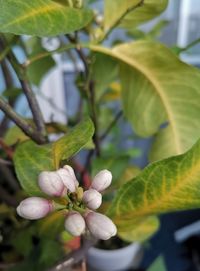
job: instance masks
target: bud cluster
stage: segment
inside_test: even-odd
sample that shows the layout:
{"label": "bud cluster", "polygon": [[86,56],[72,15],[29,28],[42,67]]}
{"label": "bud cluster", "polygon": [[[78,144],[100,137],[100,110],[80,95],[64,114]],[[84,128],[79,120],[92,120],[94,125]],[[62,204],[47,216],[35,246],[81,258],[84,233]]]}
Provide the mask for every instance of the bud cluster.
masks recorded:
{"label": "bud cluster", "polygon": [[[45,171],[41,173],[38,178],[38,185],[43,193],[51,197],[50,199],[40,198],[42,197],[31,197],[22,201],[17,208],[17,213],[22,217],[28,219],[39,219],[44,217],[53,211],[60,210],[66,210],[65,229],[74,236],[79,236],[84,233],[87,228],[93,236],[99,239],[106,240],[117,234],[117,229],[113,222],[106,216],[100,213],[93,211],[99,208],[102,202],[102,196],[101,192],[105,190],[111,183],[112,179],[111,171],[105,170],[100,171],[94,178],[89,189],[85,191],[80,187],[75,175],[73,168],[68,165],[55,171]],[[65,199],[65,205],[59,204],[56,198],[60,198]]]}

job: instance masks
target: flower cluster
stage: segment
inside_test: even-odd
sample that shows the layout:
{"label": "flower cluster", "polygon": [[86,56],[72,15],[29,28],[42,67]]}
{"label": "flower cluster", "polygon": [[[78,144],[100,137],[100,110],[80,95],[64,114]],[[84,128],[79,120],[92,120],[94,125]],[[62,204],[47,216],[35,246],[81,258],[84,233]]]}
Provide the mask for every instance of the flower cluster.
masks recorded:
{"label": "flower cluster", "polygon": [[[38,178],[38,184],[41,190],[47,195],[54,198],[46,199],[39,197],[30,197],[22,201],[17,208],[17,213],[22,217],[28,219],[39,219],[44,217],[51,212],[56,210],[65,209],[66,211],[65,227],[68,232],[75,236],[79,236],[84,233],[87,228],[93,236],[99,239],[106,240],[117,234],[117,229],[113,222],[106,216],[100,213],[93,211],[99,208],[102,202],[102,196],[101,192],[105,190],[111,183],[112,179],[112,174],[107,170],[100,171],[94,178],[89,189],[85,191],[80,187],[75,175],[73,168],[68,165],[55,171],[45,171],[40,174]],[[66,204],[64,205],[59,204],[55,199],[60,197],[60,198],[65,199]]]}

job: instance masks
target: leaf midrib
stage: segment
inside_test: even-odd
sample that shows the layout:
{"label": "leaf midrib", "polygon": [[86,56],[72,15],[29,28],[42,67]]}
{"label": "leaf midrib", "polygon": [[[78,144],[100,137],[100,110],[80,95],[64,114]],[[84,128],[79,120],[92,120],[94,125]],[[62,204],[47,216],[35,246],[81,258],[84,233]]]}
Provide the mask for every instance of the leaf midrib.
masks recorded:
{"label": "leaf midrib", "polygon": [[[176,184],[169,192],[170,193],[165,193],[165,195],[160,195],[158,199],[151,204],[151,203],[146,206],[141,206],[144,208],[138,208],[137,211],[132,211],[134,217],[138,217],[146,215],[154,215],[155,213],[156,212],[151,213],[150,211],[159,206],[163,205],[164,202],[170,202],[171,197],[184,186],[191,183],[191,176],[196,175],[197,171],[198,173],[200,169],[200,161],[199,159],[195,166],[192,167],[189,171],[187,170],[184,176],[181,177],[181,179],[179,175],[179,180]],[[128,185],[127,187],[123,192],[120,197],[121,199],[123,196],[127,191],[127,190],[131,188]],[[120,199],[118,199],[118,207],[120,204],[119,205]],[[124,216],[123,215],[123,219],[127,219],[126,218],[126,216]],[[130,218],[130,214],[128,215],[127,216],[127,218]],[[118,216],[118,214],[117,213],[116,216],[116,220]],[[122,216],[120,216],[120,219],[122,219]],[[140,180],[141,181],[139,178],[138,181]],[[159,212],[162,213],[164,212]]]}
{"label": "leaf midrib", "polygon": [[60,6],[53,3],[53,4],[47,6],[47,5],[40,7],[36,9],[33,9],[29,12],[22,16],[20,16],[14,20],[13,20],[8,23],[4,25],[4,29],[5,28],[9,27],[15,24],[18,24],[28,19],[33,18],[40,15],[45,13],[48,14],[49,12],[61,9],[61,7]]}
{"label": "leaf midrib", "polygon": [[127,64],[134,67],[142,73],[148,80],[153,86],[162,103],[164,106],[171,127],[174,140],[175,147],[176,153],[174,154],[180,154],[184,151],[183,150],[180,144],[180,137],[178,132],[176,128],[176,122],[173,116],[173,110],[170,105],[162,87],[159,83],[155,78],[154,74],[150,71],[146,69],[132,58],[131,59],[122,54],[118,51],[117,52],[118,47],[115,47],[115,48],[111,50],[107,48],[93,45],[89,47],[101,53],[104,53],[123,61]]}

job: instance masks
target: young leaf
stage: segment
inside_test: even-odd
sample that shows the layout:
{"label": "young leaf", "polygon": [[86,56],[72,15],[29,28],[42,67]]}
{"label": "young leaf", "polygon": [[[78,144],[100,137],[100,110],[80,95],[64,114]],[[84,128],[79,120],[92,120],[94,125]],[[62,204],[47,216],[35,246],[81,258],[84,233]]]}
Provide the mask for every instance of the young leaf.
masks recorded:
{"label": "young leaf", "polygon": [[[151,160],[157,160],[174,155],[182,153],[190,148],[199,137],[200,124],[199,120],[200,114],[200,103],[198,103],[200,96],[200,71],[197,69],[182,62],[167,48],[163,45],[150,41],[137,41],[117,46],[112,49],[108,49],[100,46],[90,46],[95,51],[102,52],[120,60],[121,70],[120,74],[122,86],[122,97],[124,112],[127,118],[133,126],[134,130],[138,135],[146,137],[150,136],[158,132],[151,153]],[[160,130],[162,124],[167,124]]]}
{"label": "young leaf", "polygon": [[[27,74],[31,82],[36,85],[39,86],[42,81],[47,73],[54,67],[56,63],[52,57],[53,56],[49,56],[44,58],[39,61],[34,62],[29,65],[27,69]],[[31,38],[27,40],[25,44],[28,52],[30,52],[29,56],[27,57],[31,58],[33,56],[41,54],[46,52],[46,51],[42,46],[41,41],[42,40],[36,37],[31,37]]]}
{"label": "young leaf", "polygon": [[109,214],[118,226],[119,230],[124,227],[124,223],[130,224],[147,216],[160,214],[168,212],[179,211],[189,209],[200,208],[200,139],[189,151],[184,154],[166,159],[153,163],[145,168],[137,177],[120,188],[109,210]]}
{"label": "young leaf", "polygon": [[37,184],[39,174],[43,171],[54,170],[55,168],[54,167],[52,151],[52,147],[50,144],[41,146],[31,141],[26,141],[18,146],[15,153],[14,157],[14,161],[16,173],[21,185],[26,192],[31,195],[41,195],[42,193]]}
{"label": "young leaf", "polygon": [[104,11],[105,16],[104,29],[106,32],[111,28],[118,22],[123,27],[129,28],[133,28],[139,24],[154,18],[155,17],[165,10],[166,6],[167,6],[168,0],[147,0],[143,1],[139,0],[105,0],[105,4]]}
{"label": "young leaf", "polygon": [[69,159],[72,155],[74,155],[90,141],[93,135],[94,131],[94,127],[92,122],[90,119],[86,119],[79,124],[67,134],[53,144],[53,148],[54,162],[55,167],[58,168],[61,161],[61,160],[65,160]]}
{"label": "young leaf", "polygon": [[33,0],[29,1],[17,0],[0,0],[0,8],[1,12],[0,21],[0,32],[10,33],[17,34],[23,34],[39,36],[53,36],[61,34],[69,33],[76,30],[80,29],[87,25],[92,19],[92,12],[88,10],[82,9],[77,9],[62,5],[53,1],[49,0]]}

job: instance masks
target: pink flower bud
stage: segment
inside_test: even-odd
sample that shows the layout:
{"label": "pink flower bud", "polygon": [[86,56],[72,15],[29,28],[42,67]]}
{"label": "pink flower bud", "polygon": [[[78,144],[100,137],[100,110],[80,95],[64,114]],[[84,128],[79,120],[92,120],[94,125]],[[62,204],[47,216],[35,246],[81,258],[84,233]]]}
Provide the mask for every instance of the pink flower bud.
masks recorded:
{"label": "pink flower bud", "polygon": [[44,217],[50,212],[53,210],[53,205],[52,201],[47,200],[39,197],[31,197],[22,201],[17,208],[17,212],[21,217],[32,220],[37,219],[43,218]]}
{"label": "pink flower bud", "polygon": [[38,184],[41,190],[48,195],[58,197],[62,196],[67,193],[67,189],[64,185],[61,178],[57,172],[51,172],[43,171],[39,176],[38,180]]}
{"label": "pink flower bud", "polygon": [[65,167],[58,170],[57,171],[57,172],[61,178],[64,184],[70,192],[75,192],[77,187],[78,187],[78,181],[76,179],[76,175],[75,177],[74,171],[71,167],[67,165],[66,167],[65,165]]}
{"label": "pink flower bud", "polygon": [[107,240],[113,236],[116,235],[117,231],[115,224],[113,223],[111,219],[110,219],[106,216],[102,214],[91,211],[89,211],[85,216],[86,224],[88,228],[92,235],[98,239]]}
{"label": "pink flower bud", "polygon": [[85,228],[85,222],[84,218],[80,215],[80,213],[74,211],[69,213],[65,221],[65,228],[68,232],[74,236],[80,236],[83,232],[84,234]]}
{"label": "pink flower bud", "polygon": [[93,210],[95,210],[100,207],[100,206],[102,202],[102,196],[97,190],[93,189],[88,189],[90,190],[85,191],[83,195],[83,201],[87,206],[89,208]]}
{"label": "pink flower bud", "polygon": [[105,169],[106,170],[101,170],[94,178],[91,185],[91,188],[93,188],[100,192],[104,190],[109,186],[110,186],[112,180],[112,176],[111,172]]}

